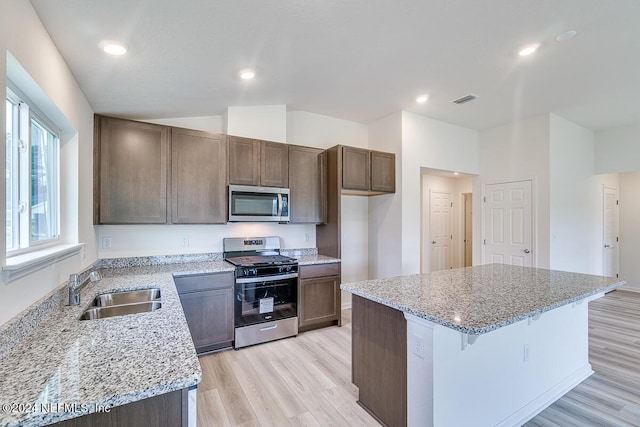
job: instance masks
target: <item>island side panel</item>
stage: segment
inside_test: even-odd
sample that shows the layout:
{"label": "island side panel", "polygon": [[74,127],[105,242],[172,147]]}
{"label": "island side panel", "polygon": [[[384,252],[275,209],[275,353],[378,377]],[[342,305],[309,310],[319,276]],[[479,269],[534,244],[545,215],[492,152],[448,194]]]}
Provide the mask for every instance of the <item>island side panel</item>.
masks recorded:
{"label": "island side panel", "polygon": [[359,403],[366,409],[386,425],[391,427],[407,425],[407,352],[406,321],[402,312],[352,294],[352,381],[359,389]]}
{"label": "island side panel", "polygon": [[408,365],[409,387],[408,404],[409,426],[461,426],[472,425],[514,427],[523,424],[593,373],[588,360],[588,304],[585,300],[575,304],[569,304],[544,313],[540,316],[518,322],[481,335],[471,344],[463,345],[462,333],[411,315],[407,315],[409,347],[419,337],[424,344],[424,359],[411,352]]}

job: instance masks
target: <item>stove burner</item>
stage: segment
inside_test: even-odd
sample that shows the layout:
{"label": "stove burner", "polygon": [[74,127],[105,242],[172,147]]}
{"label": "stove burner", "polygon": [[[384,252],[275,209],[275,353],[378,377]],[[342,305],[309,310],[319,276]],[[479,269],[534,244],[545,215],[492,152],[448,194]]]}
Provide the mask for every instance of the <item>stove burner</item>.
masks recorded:
{"label": "stove burner", "polygon": [[225,260],[234,265],[244,267],[250,267],[266,265],[276,265],[296,263],[295,259],[286,256],[278,255],[254,255],[252,256],[245,256],[229,257]]}

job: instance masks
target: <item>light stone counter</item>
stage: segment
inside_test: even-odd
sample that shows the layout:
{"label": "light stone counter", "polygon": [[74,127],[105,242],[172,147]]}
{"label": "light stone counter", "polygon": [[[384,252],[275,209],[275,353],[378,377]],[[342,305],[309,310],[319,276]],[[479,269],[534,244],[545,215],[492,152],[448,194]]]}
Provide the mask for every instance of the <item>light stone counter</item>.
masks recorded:
{"label": "light stone counter", "polygon": [[[359,390],[359,403],[384,420],[390,412],[378,402],[390,402],[383,389],[371,385],[380,383],[394,362],[393,378],[406,376],[406,402],[397,403],[394,414],[405,414],[408,427],[449,426],[520,426],[592,374],[588,346],[588,301],[624,284],[621,279],[498,264],[491,264],[419,275],[343,284],[341,288],[363,298],[354,298],[352,319],[354,366],[363,371],[353,375]],[[389,324],[404,333],[400,346],[388,330],[382,333],[368,326]],[[402,311],[404,318],[390,314],[388,307]]]}
{"label": "light stone counter", "polygon": [[299,265],[303,266],[306,265],[311,265],[333,263],[337,263],[342,261],[340,259],[327,256],[323,255],[319,255],[310,255],[294,256],[297,260]]}
{"label": "light stone counter", "polygon": [[[102,270],[103,280],[94,284],[89,283],[81,293],[81,306],[60,308],[10,350],[0,361],[0,404],[15,405],[0,411],[0,426],[39,426],[83,415],[96,408],[117,406],[197,385],[201,379],[201,370],[172,275],[212,273],[235,270],[223,260],[191,263],[120,268]],[[120,290],[142,289],[151,287],[160,288],[162,306],[158,311],[110,318],[83,321],[77,320],[96,294]],[[52,404],[53,410],[31,412],[32,408],[41,409],[41,404]],[[63,404],[76,405],[77,412],[65,412]]]}
{"label": "light stone counter", "polygon": [[[57,290],[40,304],[12,325],[5,325],[0,332],[19,336],[20,342],[6,337],[0,341],[0,403],[13,405],[16,410],[0,411],[0,426],[40,426],[87,414],[98,408],[118,406],[196,385],[201,381],[201,370],[174,282],[173,276],[229,272],[233,272],[236,267],[223,261],[220,253],[182,256],[126,258],[101,260],[103,280],[94,284],[90,283],[81,291],[81,306],[54,308],[66,290],[66,286]],[[162,308],[153,312],[102,319],[79,321],[79,316],[97,294],[122,290],[146,289],[151,287],[160,288]],[[336,262],[340,260],[311,253],[303,253],[298,259],[301,265]],[[45,320],[35,321],[40,311],[52,312]],[[77,412],[64,412],[64,404],[75,405]],[[31,411],[49,407],[49,411]]]}
{"label": "light stone counter", "polygon": [[476,335],[485,333],[590,296],[610,291],[624,284],[622,279],[500,264],[491,264],[479,266],[440,271],[424,275],[412,275],[342,284],[340,289],[458,331]]}

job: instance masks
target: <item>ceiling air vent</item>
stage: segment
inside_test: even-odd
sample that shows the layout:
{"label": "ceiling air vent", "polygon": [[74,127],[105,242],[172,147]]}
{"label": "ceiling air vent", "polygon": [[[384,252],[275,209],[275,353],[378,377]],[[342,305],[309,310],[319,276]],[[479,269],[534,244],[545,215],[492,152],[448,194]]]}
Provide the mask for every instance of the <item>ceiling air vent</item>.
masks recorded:
{"label": "ceiling air vent", "polygon": [[462,97],[454,100],[452,102],[457,104],[459,105],[467,103],[476,99],[478,97],[474,94],[469,94],[467,95]]}

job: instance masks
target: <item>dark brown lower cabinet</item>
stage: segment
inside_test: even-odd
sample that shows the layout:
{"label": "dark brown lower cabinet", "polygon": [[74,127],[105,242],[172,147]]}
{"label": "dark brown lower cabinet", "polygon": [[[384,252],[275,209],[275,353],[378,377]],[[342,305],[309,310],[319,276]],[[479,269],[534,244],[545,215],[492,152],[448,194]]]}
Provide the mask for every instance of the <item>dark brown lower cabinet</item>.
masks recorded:
{"label": "dark brown lower cabinet", "polygon": [[173,427],[188,427],[188,389],[183,389],[123,405],[110,408],[108,412],[98,412],[63,421],[52,425],[59,427]]}
{"label": "dark brown lower cabinet", "polygon": [[359,404],[385,425],[391,427],[402,427],[407,425],[407,342],[406,322],[403,312],[352,294],[352,380],[359,390]]}
{"label": "dark brown lower cabinet", "polygon": [[234,329],[233,306],[234,288],[233,273],[224,273],[220,274],[207,274],[176,277],[175,282],[197,354],[201,354],[225,348],[231,347],[234,339]]}
{"label": "dark brown lower cabinet", "polygon": [[332,325],[341,325],[341,302],[340,279],[340,263],[333,263],[329,264],[321,264],[299,267],[299,295],[298,308],[299,330],[304,331]]}

